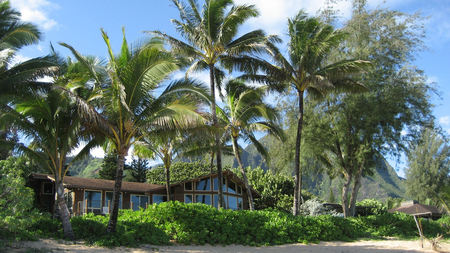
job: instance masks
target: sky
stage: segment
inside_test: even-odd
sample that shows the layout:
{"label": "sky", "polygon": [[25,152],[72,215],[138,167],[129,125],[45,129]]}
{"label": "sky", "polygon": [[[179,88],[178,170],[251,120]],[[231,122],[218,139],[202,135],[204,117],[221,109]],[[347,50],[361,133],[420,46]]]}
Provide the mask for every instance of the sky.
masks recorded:
{"label": "sky", "polygon": [[[114,51],[118,52],[122,38],[122,27],[125,27],[128,42],[137,42],[149,37],[143,31],[160,30],[174,36],[178,37],[170,19],[178,17],[178,12],[170,0],[131,0],[127,1],[111,0],[79,0],[75,1],[65,0],[11,0],[11,5],[22,13],[22,20],[34,23],[40,28],[44,35],[43,39],[39,44],[26,47],[19,52],[16,58],[17,63],[30,58],[48,54],[51,42],[56,50],[63,55],[70,55],[67,49],[58,45],[57,42],[64,42],[73,46],[84,55],[94,55],[104,59],[108,58],[105,45],[101,37],[100,28],[104,29],[109,35]],[[426,31],[425,42],[427,49],[416,55],[415,65],[422,69],[428,77],[428,82],[434,86],[437,90],[436,94],[432,94],[433,112],[436,122],[450,135],[450,65],[448,61],[450,57],[450,0],[367,0],[369,8],[388,8],[411,14],[418,13],[426,18],[424,22]],[[255,29],[263,29],[268,33],[278,35],[286,39],[286,18],[293,17],[301,8],[314,15],[324,4],[325,0],[234,0],[238,4],[254,4],[260,12],[260,16],[252,19],[241,28],[243,32]],[[340,18],[344,21],[349,18],[351,11],[351,0],[337,0],[336,7],[340,12]],[[405,158],[398,160],[389,158],[391,165],[396,169],[400,176],[404,176]],[[207,81],[208,75],[204,73],[199,73],[196,78]],[[102,156],[103,152],[99,148],[92,152],[94,156]]]}

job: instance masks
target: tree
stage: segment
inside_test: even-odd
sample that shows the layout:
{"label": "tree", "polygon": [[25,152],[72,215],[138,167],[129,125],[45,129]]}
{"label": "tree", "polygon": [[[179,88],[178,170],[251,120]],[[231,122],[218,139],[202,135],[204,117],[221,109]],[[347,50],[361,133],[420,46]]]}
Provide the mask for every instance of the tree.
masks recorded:
{"label": "tree", "polygon": [[[258,12],[253,5],[234,5],[232,0],[206,0],[201,11],[196,0],[189,0],[187,5],[178,0],[172,0],[179,12],[180,16],[180,20],[172,20],[179,34],[188,42],[184,42],[159,31],[150,32],[163,38],[168,41],[175,53],[185,56],[190,62],[186,75],[194,71],[209,70],[210,80],[211,111],[212,117],[212,127],[218,128],[218,123],[216,113],[216,89],[220,83],[224,75],[223,71],[218,66],[219,63],[230,70],[237,61],[245,61],[251,58],[251,54],[261,52],[267,40],[278,40],[274,37],[270,36],[266,36],[262,30],[256,30],[246,33],[241,36],[237,37],[238,29],[250,18],[258,16]],[[216,131],[215,141],[216,151],[216,159],[219,183],[222,179],[222,162],[220,148],[220,135]],[[219,184],[218,192],[219,198],[218,208],[222,207],[223,199],[223,192],[222,185]]]}
{"label": "tree", "polygon": [[[33,91],[50,87],[50,85],[37,79],[53,72],[57,66],[55,59],[52,55],[44,57],[35,58],[13,65],[13,60],[16,52],[25,46],[37,43],[41,37],[41,33],[35,25],[21,21],[20,13],[10,7],[9,1],[0,1],[0,49],[1,53],[0,58],[0,113],[8,109],[6,105],[12,106],[12,103],[33,95]],[[11,145],[5,145],[5,142],[18,142],[18,137],[16,131],[8,126],[4,126],[4,128],[0,128],[0,159],[5,159],[11,154],[12,150]]]}
{"label": "tree", "polygon": [[[345,38],[345,33],[339,30],[335,30],[333,26],[323,23],[317,18],[308,16],[301,10],[294,18],[288,20],[288,27],[290,40],[289,45],[289,58],[286,58],[274,44],[268,43],[269,53],[276,65],[264,60],[253,62],[254,67],[246,64],[241,65],[240,70],[251,73],[243,76],[248,79],[267,83],[276,89],[281,89],[290,87],[296,91],[299,106],[295,146],[294,171],[295,184],[293,206],[293,214],[297,216],[300,201],[301,191],[302,172],[300,165],[301,144],[304,112],[304,97],[306,92],[314,97],[320,97],[328,91],[362,91],[365,87],[353,78],[356,74],[360,73],[371,64],[367,61],[350,59],[331,61],[330,56],[339,46]],[[257,70],[263,70],[265,74],[259,74]]]}
{"label": "tree", "polygon": [[150,168],[148,164],[148,160],[138,157],[137,159],[133,158],[132,162],[128,169],[130,173],[131,179],[130,181],[135,182],[146,182],[146,178],[147,172]]}
{"label": "tree", "polygon": [[252,88],[248,86],[241,80],[231,79],[225,83],[225,93],[224,98],[225,106],[224,110],[217,109],[218,117],[225,123],[223,127],[231,137],[234,155],[238,163],[248,195],[250,210],[254,210],[252,193],[241,158],[238,141],[239,138],[251,142],[262,156],[268,160],[268,155],[266,150],[262,144],[258,141],[254,135],[254,131],[265,131],[281,139],[284,137],[283,132],[276,124],[278,117],[277,113],[274,108],[264,103],[263,98],[265,91],[263,88]]}
{"label": "tree", "polygon": [[[113,152],[111,152],[106,154],[101,165],[101,168],[98,172],[98,176],[100,179],[113,180],[115,179],[116,172],[117,166],[117,160],[118,162],[117,156],[118,155]],[[129,169],[129,165],[124,164],[124,170],[125,170]]]}
{"label": "tree", "polygon": [[415,199],[423,201],[430,198],[434,204],[441,204],[448,212],[450,200],[448,197],[448,188],[450,184],[450,145],[440,134],[435,131],[429,129],[425,129],[422,134],[421,139],[412,145],[408,154],[408,168],[406,171],[406,182],[407,194]]}
{"label": "tree", "polygon": [[[74,236],[70,221],[70,216],[64,196],[64,177],[70,166],[67,162],[67,155],[83,141],[90,139],[83,131],[77,109],[76,105],[73,103],[58,90],[51,90],[47,93],[43,94],[37,94],[35,98],[18,104],[6,114],[1,115],[0,122],[9,122],[19,129],[23,136],[31,139],[31,143],[27,146],[21,145],[17,148],[36,161],[36,163],[48,169],[52,173],[55,180],[56,200],[62,223],[65,237],[73,240]],[[87,144],[72,162],[82,156],[88,153],[91,145]]]}
{"label": "tree", "polygon": [[102,29],[102,35],[107,47],[109,55],[109,65],[106,71],[108,78],[104,83],[99,77],[99,71],[93,68],[82,55],[69,45],[61,43],[65,47],[69,48],[78,60],[84,63],[91,72],[94,83],[94,91],[89,99],[83,99],[73,95],[69,89],[63,90],[78,102],[79,108],[79,113],[83,116],[84,124],[88,125],[93,132],[106,138],[111,144],[118,157],[113,196],[113,204],[107,229],[108,233],[115,232],[117,221],[119,205],[119,199],[122,182],[125,158],[131,146],[141,139],[147,131],[153,131],[179,128],[186,123],[186,115],[196,115],[197,104],[199,100],[182,94],[191,93],[198,94],[206,99],[207,95],[201,85],[187,79],[172,82],[157,96],[154,91],[162,87],[162,82],[167,78],[169,74],[178,69],[179,63],[172,54],[164,50],[162,40],[152,39],[144,45],[130,50],[124,33],[120,55],[114,55],[107,35]]}
{"label": "tree", "polygon": [[[365,0],[354,1],[354,11],[352,17],[343,29],[350,35],[334,57],[341,58],[343,54],[362,59],[370,59],[374,68],[361,76],[368,91],[360,94],[329,94],[325,100],[313,103],[308,109],[311,113],[308,127],[311,131],[305,133],[305,138],[315,149],[316,158],[329,168],[332,175],[339,175],[345,180],[342,189],[342,204],[345,217],[354,215],[356,202],[362,177],[371,174],[377,156],[389,154],[397,155],[406,150],[406,143],[418,136],[418,130],[433,121],[430,111],[429,93],[432,89],[426,83],[426,78],[421,71],[412,65],[414,53],[421,48],[423,31],[420,24],[420,17],[416,15],[409,15],[394,11],[379,9],[369,12],[365,8]],[[407,134],[401,133],[407,130]]]}

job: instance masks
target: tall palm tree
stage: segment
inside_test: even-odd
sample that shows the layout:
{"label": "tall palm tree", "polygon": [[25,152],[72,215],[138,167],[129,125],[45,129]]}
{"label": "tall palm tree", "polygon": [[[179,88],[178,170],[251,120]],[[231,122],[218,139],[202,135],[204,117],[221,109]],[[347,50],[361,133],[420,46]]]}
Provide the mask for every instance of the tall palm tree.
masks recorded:
{"label": "tall palm tree", "polygon": [[[109,64],[107,71],[109,78],[108,82],[101,82],[96,72],[87,62],[86,66],[90,69],[95,82],[96,92],[86,101],[72,94],[66,88],[66,92],[78,101],[80,111],[87,124],[98,133],[106,137],[113,145],[118,156],[118,160],[113,195],[113,206],[106,232],[115,232],[118,214],[119,200],[123,175],[124,161],[131,146],[145,136],[145,132],[151,130],[176,129],[188,123],[186,115],[195,115],[197,108],[180,99],[180,94],[188,92],[200,94],[206,98],[207,94],[201,86],[189,80],[174,81],[170,84],[158,95],[155,90],[162,87],[162,83],[173,71],[178,69],[178,63],[172,54],[164,50],[162,41],[153,38],[145,45],[130,50],[124,34],[120,55],[114,55],[107,35],[102,29],[102,35],[107,47],[109,55]],[[86,62],[85,58],[69,45],[62,43],[62,45],[70,49],[80,62]]]}
{"label": "tall palm tree", "polygon": [[[64,178],[71,164],[79,159],[88,153],[95,143],[82,125],[77,109],[77,105],[74,103],[59,90],[52,89],[45,93],[41,92],[35,93],[34,98],[30,98],[23,102],[15,104],[14,107],[9,107],[7,112],[0,117],[0,122],[7,122],[17,128],[25,138],[30,138],[31,142],[28,146],[18,145],[18,149],[35,160],[37,164],[41,165],[52,173],[55,180],[56,198],[55,200],[58,208],[63,227],[64,235],[66,238],[73,239],[74,235],[70,221],[70,216],[64,196],[64,188],[63,184]],[[67,66],[63,66],[65,70],[61,75],[54,77],[54,86],[70,84],[74,85],[80,85],[90,79],[78,68],[74,66],[79,63],[72,63]],[[67,157],[69,153],[80,145],[85,141],[90,142],[67,164]],[[82,92],[86,93],[89,91],[80,89],[75,92],[82,97]],[[77,69],[76,73],[73,71]]]}
{"label": "tall palm tree", "polygon": [[[7,105],[33,95],[33,91],[40,88],[49,87],[51,86],[47,83],[36,81],[40,78],[55,71],[58,64],[52,56],[34,58],[21,63],[15,63],[14,58],[17,51],[25,46],[37,43],[41,37],[41,33],[36,26],[30,23],[20,21],[20,13],[11,8],[8,1],[1,1],[0,4],[0,95],[0,112],[8,109],[2,105]],[[5,128],[0,130],[0,142],[7,141],[11,131],[7,125]],[[0,158],[5,158],[10,152],[9,148],[0,147]]]}
{"label": "tall palm tree", "polygon": [[[258,16],[258,12],[254,5],[234,5],[233,0],[205,0],[201,10],[196,0],[189,0],[187,5],[178,0],[172,0],[179,12],[180,16],[180,20],[173,19],[172,21],[180,35],[187,41],[184,42],[159,31],[150,32],[157,35],[168,41],[175,53],[185,56],[190,62],[190,67],[187,69],[186,76],[191,72],[197,71],[208,70],[210,78],[210,93],[212,100],[211,106],[212,122],[213,127],[217,127],[217,123],[215,93],[216,87],[224,76],[224,72],[219,68],[218,63],[230,70],[233,66],[234,59],[245,55],[245,59],[252,54],[261,52],[267,40],[277,40],[276,37],[268,36],[261,30],[255,30],[244,34],[244,35],[237,37],[239,27],[243,24],[250,18]],[[219,183],[222,180],[222,170],[220,146],[220,135],[216,133],[215,139],[216,151],[216,159]],[[222,207],[223,199],[223,194],[222,185],[219,184],[219,203],[218,208]]]}
{"label": "tall palm tree", "polygon": [[[275,63],[274,65],[267,61],[261,60],[256,60],[252,66],[241,64],[240,70],[245,71],[253,71],[252,74],[242,76],[255,81],[267,82],[277,89],[290,87],[297,92],[299,108],[294,167],[294,176],[295,182],[293,208],[293,214],[297,216],[301,195],[301,190],[302,172],[300,168],[300,156],[305,92],[318,98],[328,91],[359,91],[364,90],[364,86],[356,80],[355,75],[363,71],[370,66],[370,62],[361,60],[349,59],[330,62],[329,57],[333,50],[337,49],[340,44],[345,38],[346,34],[339,30],[335,30],[333,26],[323,23],[318,18],[308,17],[302,10],[293,18],[288,20],[288,27],[290,40],[289,45],[289,58],[285,57],[275,45],[271,44],[268,45],[268,51]],[[264,70],[266,74],[262,75],[256,73],[255,69]],[[253,67],[258,64],[258,68]]]}
{"label": "tall palm tree", "polygon": [[222,121],[226,123],[224,127],[231,137],[234,155],[238,163],[241,172],[243,176],[244,182],[247,192],[250,210],[254,210],[252,194],[241,158],[237,139],[241,138],[252,143],[263,157],[267,159],[268,155],[264,147],[254,136],[254,131],[266,131],[281,139],[285,139],[282,129],[277,126],[275,122],[278,117],[276,110],[263,102],[263,97],[265,92],[265,88],[253,88],[246,85],[242,80],[237,79],[233,79],[226,82],[225,87],[226,94],[224,98],[225,106],[225,110],[218,109],[218,116]]}

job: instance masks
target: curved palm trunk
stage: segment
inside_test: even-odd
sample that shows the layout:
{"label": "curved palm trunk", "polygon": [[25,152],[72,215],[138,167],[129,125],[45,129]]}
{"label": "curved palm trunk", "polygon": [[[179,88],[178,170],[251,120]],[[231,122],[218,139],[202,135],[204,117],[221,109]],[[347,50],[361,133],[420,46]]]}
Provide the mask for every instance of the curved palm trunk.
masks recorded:
{"label": "curved palm trunk", "polygon": [[119,202],[122,182],[123,176],[123,171],[125,159],[125,156],[128,152],[128,150],[121,150],[123,151],[119,151],[118,156],[117,168],[113,193],[113,197],[112,202],[113,203],[107,228],[107,233],[111,233],[115,232],[117,223],[119,207]]}
{"label": "curved palm trunk", "polygon": [[304,91],[298,91],[299,101],[299,115],[297,131],[296,143],[295,156],[294,179],[295,183],[294,190],[293,213],[293,215],[298,215],[299,205],[301,201],[301,190],[302,172],[300,168],[300,161],[301,139],[302,132],[303,116],[303,101]]}
{"label": "curved palm trunk", "polygon": [[[216,131],[215,135],[216,157],[217,170],[218,178],[218,200],[219,198],[218,208],[222,208],[223,206],[224,201],[223,201],[222,172],[221,150],[220,149],[220,137],[218,133]],[[217,128],[216,104],[215,99],[215,86],[214,65],[210,64],[209,66],[210,72],[210,76],[211,102],[211,108],[213,124],[214,127]]]}
{"label": "curved palm trunk", "polygon": [[247,176],[241,160],[240,153],[238,147],[237,138],[234,138],[233,136],[233,150],[235,154],[235,156],[238,162],[240,169],[241,172],[243,176],[245,186],[247,190],[248,199],[249,203],[249,208],[252,212],[254,209],[254,207],[252,193],[249,185]]}
{"label": "curved palm trunk", "polygon": [[354,178],[354,183],[353,188],[351,193],[350,202],[349,212],[351,216],[355,216],[356,212],[356,202],[358,193],[361,186],[362,174],[363,166],[361,166]]}
{"label": "curved palm trunk", "polygon": [[55,177],[56,200],[59,210],[60,217],[63,227],[64,237],[68,239],[73,240],[74,239],[74,235],[70,221],[70,214],[68,209],[67,204],[64,198],[64,189],[63,182],[59,177]]}
{"label": "curved palm trunk", "polygon": [[348,199],[349,188],[350,186],[352,177],[351,174],[345,174],[345,181],[342,190],[342,205],[343,213],[344,217],[349,217],[350,213]]}

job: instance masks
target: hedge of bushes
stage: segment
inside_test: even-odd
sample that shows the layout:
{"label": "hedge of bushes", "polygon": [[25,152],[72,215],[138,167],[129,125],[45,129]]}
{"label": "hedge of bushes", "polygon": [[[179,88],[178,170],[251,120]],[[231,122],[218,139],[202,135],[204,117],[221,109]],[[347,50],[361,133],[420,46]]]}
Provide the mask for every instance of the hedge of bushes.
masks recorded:
{"label": "hedge of bushes", "polygon": [[[135,246],[142,244],[162,245],[169,244],[171,240],[184,244],[220,244],[269,245],[301,242],[305,243],[310,242],[339,240],[344,241],[362,238],[369,238],[384,236],[409,237],[418,236],[413,217],[403,214],[385,214],[345,219],[328,215],[316,216],[299,216],[295,217],[290,214],[274,210],[246,211],[218,210],[210,206],[201,204],[186,204],[179,202],[167,202],[157,205],[151,205],[148,209],[139,211],[121,210],[118,221],[117,232],[111,235],[105,234],[108,217],[90,214],[71,218],[72,225],[77,238],[84,240],[89,244],[95,244],[101,246]],[[40,236],[46,236],[61,237],[61,225],[56,221],[46,216],[40,221],[35,221],[29,229],[28,233]],[[440,233],[449,236],[450,217],[444,217],[437,221],[423,221],[424,232],[427,237],[433,237]]]}
{"label": "hedge of bushes", "polygon": [[[168,202],[151,206],[147,209],[138,211],[122,210],[119,217],[116,235],[108,236],[105,233],[108,217],[90,215],[75,217],[72,220],[74,231],[79,238],[98,245],[109,246],[125,245],[130,246],[146,243],[155,245],[168,244],[170,240],[185,244],[220,244],[269,245],[301,242],[306,243],[311,242],[339,240],[344,241],[362,238],[386,236],[407,237],[418,236],[413,217],[403,214],[388,214],[376,215],[346,219],[329,215],[317,216],[299,216],[295,217],[290,214],[274,210],[246,211],[218,210],[210,206],[201,204],[186,204],[178,202]],[[450,218],[443,218],[438,221],[423,221],[425,236],[434,237],[437,233],[445,234],[450,224]]]}

